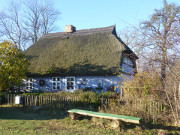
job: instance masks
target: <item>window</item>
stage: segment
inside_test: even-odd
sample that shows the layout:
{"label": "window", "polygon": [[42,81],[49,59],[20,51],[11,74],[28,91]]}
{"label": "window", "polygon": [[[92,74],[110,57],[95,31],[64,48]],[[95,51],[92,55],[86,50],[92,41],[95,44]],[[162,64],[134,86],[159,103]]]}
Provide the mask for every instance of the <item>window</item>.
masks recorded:
{"label": "window", "polygon": [[33,78],[29,78],[24,80],[25,85],[25,89],[29,90],[33,90]]}
{"label": "window", "polygon": [[66,89],[69,90],[74,90],[75,88],[75,77],[66,77]]}
{"label": "window", "polygon": [[83,85],[86,85],[86,79],[84,77],[81,81],[82,86]]}
{"label": "window", "polygon": [[130,66],[133,66],[133,63],[131,59],[125,56],[124,55],[123,61],[124,63]]}
{"label": "window", "polygon": [[96,90],[100,91],[99,92],[103,90],[102,80],[98,80],[98,84],[97,85]]}
{"label": "window", "polygon": [[102,80],[98,80],[98,87],[102,87]]}
{"label": "window", "polygon": [[61,84],[60,79],[61,81],[60,77],[54,77],[52,78],[53,90],[59,90],[61,88]]}
{"label": "window", "polygon": [[125,55],[124,55],[123,59],[122,68],[122,72],[125,73],[130,74],[128,75],[133,75],[134,73],[134,66],[135,68],[134,64],[136,63],[133,63],[133,59],[130,58]]}

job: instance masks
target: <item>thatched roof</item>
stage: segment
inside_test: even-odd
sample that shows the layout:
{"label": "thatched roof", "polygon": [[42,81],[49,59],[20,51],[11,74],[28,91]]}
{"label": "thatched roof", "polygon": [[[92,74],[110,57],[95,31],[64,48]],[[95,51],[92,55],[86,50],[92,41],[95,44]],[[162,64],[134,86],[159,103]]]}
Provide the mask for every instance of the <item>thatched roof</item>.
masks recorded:
{"label": "thatched roof", "polygon": [[26,56],[30,62],[29,71],[30,75],[44,76],[51,75],[75,76],[86,75],[112,75],[119,72],[120,66],[121,66],[122,54],[123,51],[128,51],[133,52],[116,36],[115,26],[108,27],[94,29],[78,30],[73,33],[67,33],[63,32],[46,34],[41,37],[38,42],[33,45],[24,52]]}

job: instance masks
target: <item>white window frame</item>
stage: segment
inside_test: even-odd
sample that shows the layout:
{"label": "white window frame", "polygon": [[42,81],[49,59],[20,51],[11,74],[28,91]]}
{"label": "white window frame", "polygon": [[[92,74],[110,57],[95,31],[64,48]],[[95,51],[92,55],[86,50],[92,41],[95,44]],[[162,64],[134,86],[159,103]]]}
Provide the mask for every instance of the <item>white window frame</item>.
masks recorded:
{"label": "white window frame", "polygon": [[[52,77],[52,90],[56,90],[60,90],[61,88],[61,77],[56,77]],[[54,88],[54,83],[55,85],[55,89]],[[59,89],[58,88],[58,83],[59,85]],[[59,80],[57,79],[59,78]],[[55,79],[55,80],[54,81],[54,79]]]}
{"label": "white window frame", "polygon": [[[65,89],[69,91],[75,90],[75,77],[65,77],[66,81],[65,82]],[[67,89],[68,78],[73,78],[74,79],[73,84],[73,89]]]}
{"label": "white window frame", "polygon": [[30,90],[30,91],[34,89],[33,85],[34,81],[34,79],[32,78],[26,78],[28,79],[24,79],[25,86],[24,87],[25,89]]}

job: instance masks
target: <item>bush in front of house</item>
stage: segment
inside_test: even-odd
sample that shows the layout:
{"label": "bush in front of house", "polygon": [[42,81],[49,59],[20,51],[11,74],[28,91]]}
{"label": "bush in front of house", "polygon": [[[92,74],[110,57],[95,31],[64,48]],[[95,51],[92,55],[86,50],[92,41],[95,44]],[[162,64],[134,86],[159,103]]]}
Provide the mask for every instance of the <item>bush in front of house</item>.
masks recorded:
{"label": "bush in front of house", "polygon": [[0,62],[0,91],[6,90],[4,91],[10,91],[8,90],[14,91],[16,90],[14,86],[19,87],[20,87],[22,83],[22,79],[26,78],[26,74],[29,63],[28,62],[21,50],[17,48],[16,44],[12,44],[12,43],[8,41],[3,41],[5,42],[0,43],[0,53],[1,57]]}
{"label": "bush in front of house", "polygon": [[2,97],[3,99],[2,95],[3,96],[0,92],[0,106],[2,103]]}
{"label": "bush in front of house", "polygon": [[123,85],[125,87],[127,87],[127,90],[126,88],[122,89],[124,90],[124,94],[131,94],[131,96],[138,98],[148,98],[146,97],[151,96],[151,98],[158,99],[160,99],[163,94],[165,94],[160,90],[162,90],[161,81],[161,77],[157,74],[159,73],[147,72],[138,72],[133,78],[133,79],[126,80]]}
{"label": "bush in front of house", "polygon": [[86,91],[88,92],[83,92],[80,96],[80,100],[84,102],[93,103],[100,103],[99,97],[98,93],[97,93],[90,91]]}
{"label": "bush in front of house", "polygon": [[110,98],[112,93],[112,97],[116,95],[117,94],[109,92],[105,93],[101,93],[102,97],[107,97],[110,102],[107,104],[102,105],[99,111],[109,113],[122,115],[131,116],[142,118],[142,120],[146,123],[167,124],[171,123],[172,121],[171,111],[167,105],[167,103],[162,101],[166,96],[164,95],[164,91],[161,86],[160,77],[158,74],[149,72],[140,72],[134,76],[133,75],[133,79],[126,80],[123,84],[122,88],[121,88],[123,95],[122,101],[121,99],[119,103]]}
{"label": "bush in front of house", "polygon": [[85,87],[83,90],[82,88],[83,92],[87,92],[90,91],[95,92],[95,90],[91,87]]}
{"label": "bush in front of house", "polygon": [[39,93],[24,93],[21,95],[40,95],[44,93],[41,92]]}
{"label": "bush in front of house", "polygon": [[103,98],[119,98],[119,93],[110,91],[108,91],[106,92],[100,93],[99,96]]}

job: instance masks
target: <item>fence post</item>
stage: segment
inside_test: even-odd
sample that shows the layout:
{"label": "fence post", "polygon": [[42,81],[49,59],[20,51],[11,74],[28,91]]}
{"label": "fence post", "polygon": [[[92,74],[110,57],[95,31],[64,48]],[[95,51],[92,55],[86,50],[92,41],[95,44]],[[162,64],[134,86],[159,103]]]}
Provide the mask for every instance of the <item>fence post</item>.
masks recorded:
{"label": "fence post", "polygon": [[15,94],[11,94],[11,103],[13,107],[14,98]]}
{"label": "fence post", "polygon": [[180,83],[179,81],[179,84],[178,88],[179,86],[178,91],[178,95],[179,101],[180,103]]}
{"label": "fence post", "polygon": [[121,88],[120,91],[121,91],[120,94],[120,102],[122,99],[123,91],[123,87],[119,87]]}
{"label": "fence post", "polygon": [[10,104],[10,94],[8,94],[8,104]]}

